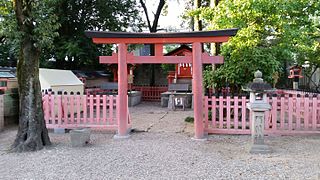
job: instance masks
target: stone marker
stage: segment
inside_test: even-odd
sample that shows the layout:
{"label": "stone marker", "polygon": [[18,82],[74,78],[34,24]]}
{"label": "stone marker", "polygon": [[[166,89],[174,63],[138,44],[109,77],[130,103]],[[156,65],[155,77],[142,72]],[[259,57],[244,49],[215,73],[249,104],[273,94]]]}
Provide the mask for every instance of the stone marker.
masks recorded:
{"label": "stone marker", "polygon": [[70,135],[71,143],[72,147],[82,147],[84,146],[90,142],[90,134],[91,132],[89,128],[84,128],[80,129],[75,129],[70,131]]}
{"label": "stone marker", "polygon": [[65,134],[66,130],[65,128],[55,128],[53,129],[55,134]]}

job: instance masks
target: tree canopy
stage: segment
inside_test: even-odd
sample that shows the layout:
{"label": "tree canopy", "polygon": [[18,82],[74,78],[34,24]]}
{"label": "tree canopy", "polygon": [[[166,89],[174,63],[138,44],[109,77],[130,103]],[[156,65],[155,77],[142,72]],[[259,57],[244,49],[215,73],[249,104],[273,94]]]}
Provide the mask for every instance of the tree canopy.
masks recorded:
{"label": "tree canopy", "polygon": [[[36,7],[38,13],[43,13],[43,25],[36,30],[39,35],[35,37],[43,38],[41,40],[43,46],[41,56],[41,64],[45,67],[54,67],[62,69],[98,68],[102,68],[97,58],[100,54],[111,54],[111,46],[93,44],[91,40],[85,36],[84,31],[87,30],[129,31],[139,31],[142,26],[142,21],[139,15],[138,7],[136,1],[132,0],[116,1],[117,0],[106,1],[100,0],[86,1],[50,0],[52,1],[44,0],[41,7]],[[2,0],[0,20],[1,27],[0,34],[1,40],[0,51],[0,65],[10,65],[10,60],[14,62],[16,61],[17,44],[15,43],[16,39],[16,32],[12,31],[15,23],[14,13],[12,9],[12,1]],[[12,32],[11,34],[7,32]]]}
{"label": "tree canopy", "polygon": [[[20,47],[20,42],[24,32],[17,30],[17,20],[15,16],[14,9],[14,2],[7,0],[2,0],[0,3],[1,4],[0,13],[0,35],[1,39],[0,52],[0,65],[16,65],[17,57]],[[45,48],[49,49],[53,47],[53,39],[59,35],[56,31],[59,27],[59,23],[57,21],[57,16],[53,13],[54,9],[52,7],[56,2],[56,0],[45,0],[40,2],[35,2],[31,1],[30,4],[32,4],[32,12],[30,15],[34,25],[34,28],[32,32],[32,38],[35,42],[37,47],[41,48]]]}
{"label": "tree canopy", "polygon": [[238,34],[227,43],[222,46],[221,52],[225,59],[225,64],[214,73],[209,67],[205,72],[205,77],[207,85],[215,84],[222,86],[229,85],[240,89],[240,86],[250,81],[253,77],[253,72],[259,69],[263,72],[265,80],[271,83],[275,80],[276,74],[279,74],[286,78],[286,69],[288,65],[294,63],[302,64],[306,61],[310,62],[312,66],[319,67],[320,62],[319,37],[319,26],[320,2],[307,0],[292,1],[282,0],[221,0],[217,6],[213,8],[207,7],[198,9],[192,12],[191,15],[199,15],[208,25],[207,29],[239,28]]}
{"label": "tree canopy", "polygon": [[57,59],[56,68],[62,68],[73,69],[86,67],[87,68],[97,68],[101,67],[97,58],[100,54],[111,54],[111,46],[99,45],[94,44],[90,39],[85,36],[84,32],[85,30],[114,31],[124,31],[128,30],[135,31],[139,31],[142,25],[137,6],[136,1],[132,0],[119,1],[115,0],[107,1],[102,0],[84,1],[76,1],[61,0],[54,6],[57,16],[59,17],[58,21],[61,25],[58,31],[60,35],[54,39],[55,45],[53,50],[50,54],[51,58]]}

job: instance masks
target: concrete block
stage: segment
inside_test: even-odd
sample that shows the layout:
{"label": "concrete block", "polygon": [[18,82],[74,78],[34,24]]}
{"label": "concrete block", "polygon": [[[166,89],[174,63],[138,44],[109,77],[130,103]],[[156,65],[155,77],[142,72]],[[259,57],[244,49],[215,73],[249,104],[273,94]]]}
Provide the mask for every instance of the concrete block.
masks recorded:
{"label": "concrete block", "polygon": [[133,92],[129,92],[128,95],[128,106],[131,107],[136,105],[140,103],[141,101],[142,96],[142,92],[140,91],[131,91]]}
{"label": "concrete block", "polygon": [[90,142],[90,138],[91,130],[88,128],[84,128],[80,129],[75,129],[70,131],[70,135],[71,143],[72,147],[82,147],[89,143]]}
{"label": "concrete block", "polygon": [[66,131],[65,128],[54,128],[54,133],[57,134],[65,134]]}
{"label": "concrete block", "polygon": [[161,107],[168,107],[168,105],[169,97],[161,97]]}
{"label": "concrete block", "polygon": [[267,154],[272,153],[272,150],[268,145],[264,144],[253,144],[250,150],[250,153],[253,154]]}

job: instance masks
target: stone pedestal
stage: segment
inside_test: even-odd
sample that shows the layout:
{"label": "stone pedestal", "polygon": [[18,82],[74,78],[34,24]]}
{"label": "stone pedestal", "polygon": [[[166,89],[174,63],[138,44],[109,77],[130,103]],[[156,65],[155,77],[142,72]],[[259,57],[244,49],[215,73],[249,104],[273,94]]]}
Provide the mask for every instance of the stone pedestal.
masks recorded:
{"label": "stone pedestal", "polygon": [[66,129],[64,128],[54,128],[53,131],[55,134],[65,134],[66,133]]}
{"label": "stone pedestal", "polygon": [[192,105],[193,101],[193,95],[192,93],[188,93],[176,92],[175,93],[169,92],[163,92],[165,93],[161,93],[161,107],[168,107],[169,109],[169,106],[172,107],[169,105],[170,101],[169,103],[170,99],[169,97],[170,95],[181,96],[185,96],[186,98],[186,102],[185,106],[186,108],[190,108],[194,105]]}
{"label": "stone pedestal", "polygon": [[130,107],[140,104],[142,96],[142,92],[140,91],[130,91],[132,92],[128,92],[128,106]]}
{"label": "stone pedestal", "polygon": [[300,83],[296,82],[293,82],[293,89],[296,90],[298,89],[298,84]]}
{"label": "stone pedestal", "polygon": [[262,154],[266,154],[271,152],[271,148],[267,145],[264,142],[264,111],[253,111],[252,114],[252,134],[252,146],[250,152],[250,153],[257,154],[257,153]]}
{"label": "stone pedestal", "polygon": [[70,131],[70,135],[71,143],[72,147],[82,147],[84,146],[90,142],[90,136],[91,132],[89,128],[85,128],[81,129],[75,129]]}
{"label": "stone pedestal", "polygon": [[265,116],[264,118],[265,111],[268,111],[271,107],[268,103],[262,102],[251,102],[247,104],[248,107],[252,113],[251,135],[252,137],[252,146],[250,152],[251,153],[259,153],[263,154],[270,153],[271,149],[264,142],[264,130]]}

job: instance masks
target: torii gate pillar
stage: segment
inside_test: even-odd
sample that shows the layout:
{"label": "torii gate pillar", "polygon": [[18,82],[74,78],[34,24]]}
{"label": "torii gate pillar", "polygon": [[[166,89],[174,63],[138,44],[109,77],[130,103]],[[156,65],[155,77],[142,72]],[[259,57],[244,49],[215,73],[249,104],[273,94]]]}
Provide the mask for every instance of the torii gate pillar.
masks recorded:
{"label": "torii gate pillar", "polygon": [[127,88],[128,90],[127,83],[127,46],[125,43],[122,43],[118,44],[118,95],[118,104],[117,108],[118,132],[115,138],[125,138],[129,137],[128,128],[128,103]]}
{"label": "torii gate pillar", "polygon": [[194,139],[204,139],[204,133],[203,112],[203,106],[202,108],[203,101],[203,91],[202,68],[201,53],[202,55],[201,43],[199,42],[194,42],[192,45],[193,50],[192,51],[193,74],[192,85],[192,89],[194,101],[194,117],[195,135]]}

